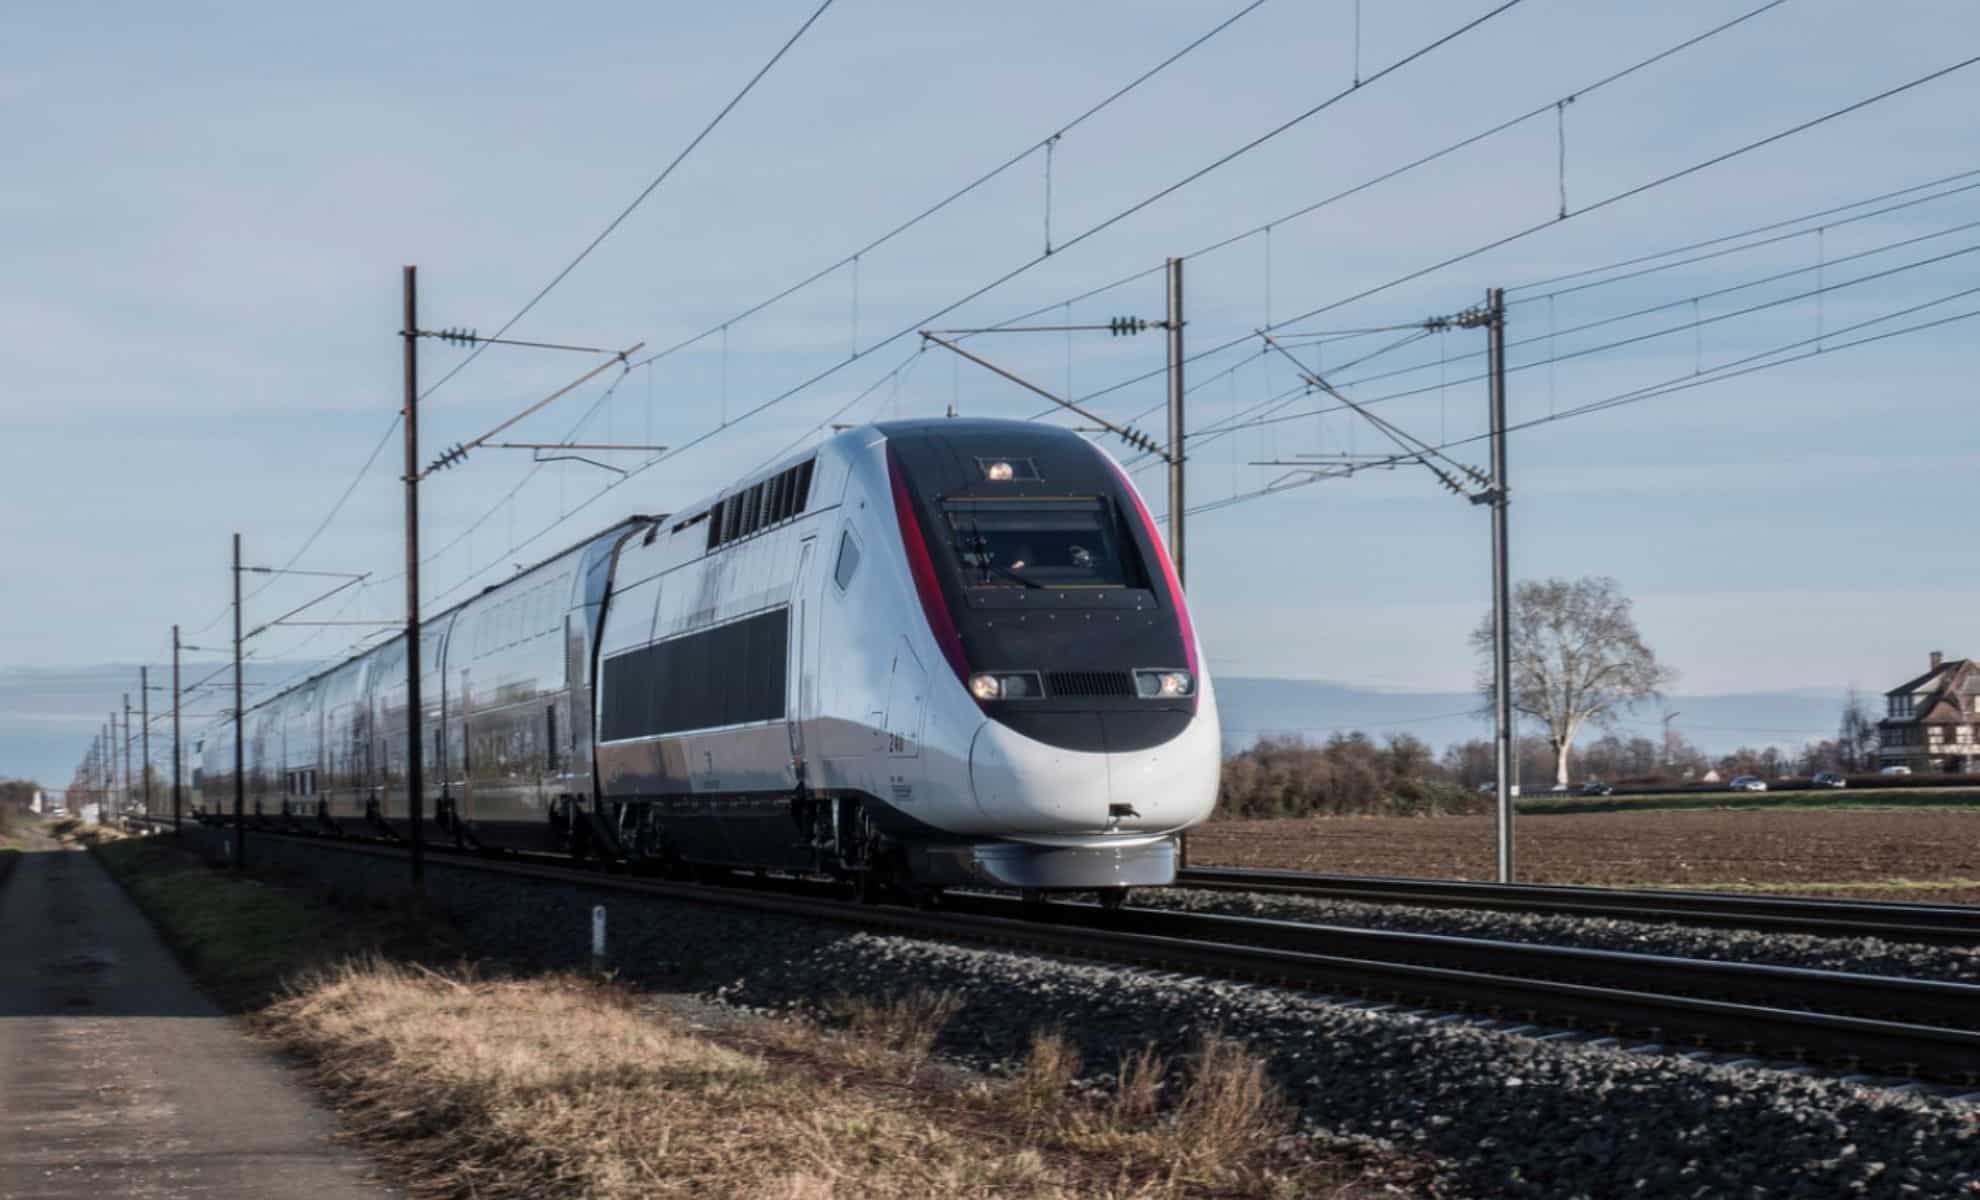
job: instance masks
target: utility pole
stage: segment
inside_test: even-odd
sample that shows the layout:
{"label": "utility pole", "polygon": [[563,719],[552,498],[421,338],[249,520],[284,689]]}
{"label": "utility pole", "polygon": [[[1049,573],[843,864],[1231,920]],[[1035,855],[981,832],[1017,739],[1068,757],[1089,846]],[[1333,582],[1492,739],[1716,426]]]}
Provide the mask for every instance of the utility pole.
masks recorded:
{"label": "utility pole", "polygon": [[237,872],[245,868],[245,832],[244,811],[245,777],[242,658],[241,545],[241,534],[236,530],[232,542],[234,728],[234,864]]}
{"label": "utility pole", "polygon": [[152,817],[151,802],[151,759],[149,754],[148,675],[148,666],[141,666],[140,671],[140,740],[141,749],[140,764],[141,768],[140,787],[142,792],[144,812],[147,818]]}
{"label": "utility pole", "polygon": [[414,891],[423,890],[423,783],[420,618],[418,495],[419,474],[417,416],[418,391],[417,356],[418,331],[416,300],[416,265],[405,265],[402,273],[403,305],[404,442],[405,464],[405,535],[407,702],[407,776],[411,874]]}
{"label": "utility pole", "polygon": [[1506,450],[1505,317],[1503,289],[1489,288],[1486,303],[1488,350],[1492,500],[1494,707],[1497,810],[1497,875],[1499,883],[1511,883],[1514,877],[1512,776],[1514,768],[1510,652],[1511,624],[1508,543],[1508,516],[1509,494]]}
{"label": "utility pole", "polygon": [[180,625],[174,624],[173,629],[173,654],[172,677],[173,707],[173,775],[172,788],[173,830],[176,837],[181,830],[182,784],[181,697],[180,662],[181,648]]}
{"label": "utility pole", "polygon": [[1167,354],[1168,418],[1169,534],[1171,555],[1179,584],[1185,581],[1185,481],[1183,263],[1182,258],[1168,258],[1167,263]]}

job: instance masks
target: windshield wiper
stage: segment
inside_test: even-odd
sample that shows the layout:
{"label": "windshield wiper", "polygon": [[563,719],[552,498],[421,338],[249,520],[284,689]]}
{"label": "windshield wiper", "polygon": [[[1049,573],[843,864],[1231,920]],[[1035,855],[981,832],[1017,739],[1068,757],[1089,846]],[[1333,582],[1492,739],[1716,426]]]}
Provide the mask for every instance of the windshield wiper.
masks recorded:
{"label": "windshield wiper", "polygon": [[[974,549],[957,542],[955,548],[965,564],[987,572],[995,572],[1018,583],[1026,588],[1043,589],[1045,585],[1017,574],[1013,569],[991,562],[984,548],[984,540],[973,524],[966,530]],[[982,561],[971,562],[972,557]]]}
{"label": "windshield wiper", "polygon": [[1018,583],[1027,588],[1043,589],[1045,585],[1021,575],[1014,570],[992,562],[986,562],[976,565],[986,572],[995,572]]}

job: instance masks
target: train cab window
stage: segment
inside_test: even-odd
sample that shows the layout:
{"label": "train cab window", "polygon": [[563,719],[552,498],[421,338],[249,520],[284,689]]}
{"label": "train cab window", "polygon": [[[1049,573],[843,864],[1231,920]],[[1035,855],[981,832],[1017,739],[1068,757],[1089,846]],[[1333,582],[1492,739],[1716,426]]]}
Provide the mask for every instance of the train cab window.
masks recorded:
{"label": "train cab window", "polygon": [[1122,536],[1112,505],[1102,497],[1031,501],[949,501],[944,508],[968,587],[1144,587],[1134,548]]}
{"label": "train cab window", "polygon": [[834,573],[835,583],[841,592],[846,590],[856,573],[861,557],[859,547],[850,530],[843,532]]}

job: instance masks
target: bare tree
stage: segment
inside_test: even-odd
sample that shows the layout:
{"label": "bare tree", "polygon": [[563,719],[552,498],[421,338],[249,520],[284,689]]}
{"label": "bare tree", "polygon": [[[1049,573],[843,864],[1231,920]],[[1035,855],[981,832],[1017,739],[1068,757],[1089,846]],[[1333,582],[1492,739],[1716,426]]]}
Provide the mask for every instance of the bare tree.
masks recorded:
{"label": "bare tree", "polygon": [[1866,770],[1872,765],[1880,740],[1876,720],[1856,687],[1852,684],[1847,691],[1837,740],[1840,756],[1845,769]]}
{"label": "bare tree", "polygon": [[[1511,701],[1515,711],[1543,725],[1554,756],[1556,785],[1565,787],[1569,780],[1570,751],[1576,735],[1588,724],[1611,728],[1622,712],[1659,695],[1676,673],[1660,665],[1634,625],[1630,601],[1611,577],[1587,577],[1577,580],[1525,581],[1514,589],[1511,618]],[[1479,688],[1489,700],[1492,695],[1492,619],[1489,612],[1470,640],[1484,662],[1479,675]]]}

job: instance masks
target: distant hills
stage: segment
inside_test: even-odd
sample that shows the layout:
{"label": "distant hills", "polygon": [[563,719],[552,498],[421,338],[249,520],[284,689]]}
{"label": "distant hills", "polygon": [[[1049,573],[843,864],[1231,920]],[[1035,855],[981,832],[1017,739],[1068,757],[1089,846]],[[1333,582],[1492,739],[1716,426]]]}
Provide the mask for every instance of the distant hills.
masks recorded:
{"label": "distant hills", "polygon": [[[1237,750],[1268,734],[1297,735],[1320,741],[1333,733],[1360,730],[1378,738],[1407,732],[1439,749],[1453,742],[1489,735],[1489,722],[1473,715],[1481,703],[1470,693],[1389,691],[1324,681],[1221,676],[1216,682],[1227,746]],[[112,708],[130,691],[134,710],[138,703],[136,666],[112,664],[80,668],[0,671],[0,777],[33,778],[47,786],[61,788]],[[1663,711],[1677,711],[1676,728],[1708,754],[1722,754],[1742,745],[1799,747],[1803,742],[1834,735],[1844,694],[1840,688],[1832,693],[1805,690],[1713,696],[1672,696],[1661,708],[1633,713],[1619,732],[1657,738]],[[306,664],[249,664],[245,676],[250,683],[272,683],[305,674]],[[210,691],[187,704],[189,713],[215,713],[231,697]],[[169,723],[154,724],[156,762],[167,762]],[[187,685],[212,673],[216,665],[209,663],[183,671]],[[169,707],[169,692],[156,692],[152,702],[162,710]],[[169,686],[169,673],[154,672],[154,685]],[[189,720],[189,729],[207,723]],[[217,682],[230,681],[224,670]]]}
{"label": "distant hills", "polygon": [[[54,789],[66,787],[74,770],[114,708],[120,715],[124,695],[128,692],[132,708],[131,728],[135,735],[140,725],[139,671],[137,665],[105,664],[90,667],[0,670],[0,778],[28,778]],[[231,668],[210,662],[182,664],[182,684],[189,688],[202,679],[226,686],[187,695],[185,706],[188,747],[192,732],[210,723],[210,717],[191,718],[190,714],[213,714],[231,703]],[[256,664],[250,660],[243,669],[250,705],[272,685],[306,673],[309,663]],[[151,671],[152,692],[152,714],[170,713],[170,667]],[[169,772],[170,718],[152,723],[154,762]],[[135,768],[141,757],[134,743],[131,757]]]}
{"label": "distant hills", "polygon": [[[1324,681],[1221,676],[1215,681],[1227,748],[1239,749],[1266,735],[1292,735],[1320,741],[1334,733],[1361,730],[1379,739],[1406,732],[1438,748],[1471,738],[1490,738],[1490,718],[1479,714],[1483,702],[1474,693],[1386,691]],[[1661,705],[1627,714],[1617,733],[1660,739],[1664,712],[1678,713],[1673,725],[1694,745],[1715,756],[1744,745],[1793,747],[1835,734],[1844,697],[1842,688],[1832,692],[1805,690],[1708,696],[1672,695]]]}

